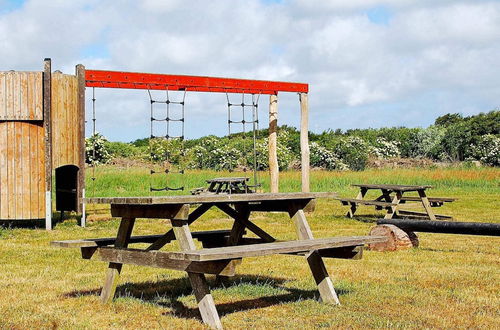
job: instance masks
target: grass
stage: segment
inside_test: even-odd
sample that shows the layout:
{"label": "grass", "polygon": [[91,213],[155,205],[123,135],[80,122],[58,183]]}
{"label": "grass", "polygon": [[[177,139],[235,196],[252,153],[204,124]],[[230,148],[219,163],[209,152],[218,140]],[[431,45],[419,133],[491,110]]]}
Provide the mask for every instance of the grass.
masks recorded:
{"label": "grass", "polygon": [[[238,269],[238,276],[222,283],[215,283],[213,277],[208,276],[223,325],[228,328],[500,328],[500,239],[496,237],[434,234],[421,233],[419,248],[392,253],[366,252],[362,260],[324,259],[343,304],[335,307],[317,302],[316,286],[302,257],[280,256],[246,259]],[[9,228],[0,229],[0,328],[22,329],[29,328],[202,328],[195,301],[185,275],[181,272],[125,265],[118,290],[118,297],[112,305],[100,305],[98,298],[106,267],[105,263],[82,260],[78,250],[50,248],[49,241],[56,240],[114,236],[119,222],[108,217],[106,207],[97,210],[100,215],[85,228],[75,227],[76,219],[70,219],[58,224],[52,233],[39,229]],[[360,172],[312,172],[311,183],[313,191],[336,191],[343,196],[355,196],[356,190],[348,185],[358,182],[417,184],[430,184],[436,187],[428,192],[430,196],[457,197],[457,201],[439,208],[439,213],[452,215],[459,221],[483,221],[499,223],[500,170],[491,168],[469,169],[446,169],[370,170]],[[316,237],[367,234],[373,223],[344,219],[345,208],[333,200],[319,200],[316,211],[308,219]],[[148,195],[148,176],[141,168],[117,169],[110,167],[99,168],[97,184],[101,196],[114,196]],[[283,214],[268,214],[258,213],[253,216],[254,221],[280,239],[295,239],[294,224]],[[193,225],[193,230],[228,228],[231,223],[222,213],[214,210]],[[133,234],[161,233],[169,228],[168,220],[139,220]],[[280,175],[282,191],[299,191],[300,173],[288,172]],[[229,174],[200,171],[187,175],[190,187],[203,186],[203,179]],[[369,207],[360,207],[359,214],[364,218],[373,218],[384,214]],[[87,196],[91,195],[92,187],[88,187]]]}

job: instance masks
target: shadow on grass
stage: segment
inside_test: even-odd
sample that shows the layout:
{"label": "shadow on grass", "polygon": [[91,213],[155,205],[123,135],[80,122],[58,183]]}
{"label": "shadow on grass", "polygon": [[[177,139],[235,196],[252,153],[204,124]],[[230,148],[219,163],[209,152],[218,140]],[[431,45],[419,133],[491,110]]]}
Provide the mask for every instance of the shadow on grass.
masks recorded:
{"label": "shadow on grass", "polygon": [[[258,295],[259,297],[251,299],[240,300],[216,305],[219,315],[222,316],[236,312],[268,307],[280,304],[312,299],[318,300],[319,294],[317,290],[307,290],[292,288],[283,285],[290,280],[280,278],[261,276],[242,275],[224,279],[220,281],[215,281],[215,277],[208,280],[211,290],[222,289],[232,291],[238,291],[241,286],[246,287],[235,294],[239,296],[247,294],[253,296]],[[193,294],[188,278],[183,278],[153,282],[126,283],[117,287],[116,298],[132,298],[172,309],[172,311],[165,312],[164,315],[172,315],[179,317],[201,320],[200,314],[197,307],[193,308],[185,305],[179,298]],[[91,290],[75,291],[63,295],[67,297],[76,297],[92,295],[98,296],[101,290],[96,288]],[[339,296],[349,293],[349,290],[337,289],[336,291]],[[272,295],[265,291],[270,291]]]}

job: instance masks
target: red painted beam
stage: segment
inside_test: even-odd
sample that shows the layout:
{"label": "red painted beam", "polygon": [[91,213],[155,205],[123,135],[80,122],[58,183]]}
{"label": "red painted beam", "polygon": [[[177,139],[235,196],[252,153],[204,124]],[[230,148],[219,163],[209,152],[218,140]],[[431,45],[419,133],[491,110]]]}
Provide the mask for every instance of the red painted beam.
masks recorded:
{"label": "red painted beam", "polygon": [[276,94],[279,92],[289,92],[308,93],[308,84],[301,83],[255,80],[226,78],[195,76],[141,73],[93,70],[86,70],[86,87],[113,88],[138,89],[163,90],[182,90],[202,92],[218,92],[258,94]]}

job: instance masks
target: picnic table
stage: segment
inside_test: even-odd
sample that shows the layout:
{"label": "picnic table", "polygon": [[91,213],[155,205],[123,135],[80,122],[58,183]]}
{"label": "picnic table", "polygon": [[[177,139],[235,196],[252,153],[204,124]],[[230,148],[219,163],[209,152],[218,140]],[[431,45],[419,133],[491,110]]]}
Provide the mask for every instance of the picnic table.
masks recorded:
{"label": "picnic table", "polygon": [[[387,209],[384,219],[388,219],[408,217],[423,218],[433,220],[439,219],[445,221],[453,218],[445,215],[434,214],[432,207],[438,207],[447,202],[452,202],[456,199],[450,198],[439,198],[441,197],[428,198],[426,194],[426,190],[433,187],[429,185],[405,185],[383,184],[354,184],[351,186],[359,187],[360,191],[355,198],[337,198],[344,205],[350,206],[346,216],[352,218],[357,209],[357,205],[372,205],[379,209]],[[400,209],[401,205],[409,202],[420,202],[426,212],[418,212]],[[381,190],[381,195],[373,200],[363,199],[369,190]],[[417,192],[418,196],[404,196],[404,193]]]}
{"label": "picnic table", "polygon": [[209,188],[202,187],[191,190],[192,195],[207,194],[234,194],[251,193],[255,193],[248,184],[249,178],[247,177],[222,177],[206,180]]}
{"label": "picnic table", "polygon": [[[101,300],[106,303],[113,299],[121,270],[123,264],[129,264],[155,267],[186,271],[193,289],[203,321],[214,329],[222,326],[204,274],[210,274],[230,276],[234,275],[236,266],[243,258],[282,254],[305,256],[319,291],[322,301],[337,304],[339,300],[323,261],[322,257],[355,259],[360,258],[363,244],[386,242],[386,237],[370,236],[336,237],[314,239],[303,209],[317,198],[324,197],[336,197],[335,193],[261,193],[257,194],[215,195],[121,198],[87,198],[86,203],[102,203],[111,204],[111,214],[115,217],[122,217],[116,237],[52,242],[52,246],[80,248],[84,259],[94,259],[109,262],[108,268],[101,295]],[[255,211],[266,212],[286,212],[294,222],[298,240],[280,241],[250,220],[250,214]],[[227,230],[191,232],[190,225],[197,220],[212,207],[217,207],[234,220],[232,228]],[[160,235],[131,236],[136,218],[170,219],[172,228]],[[177,251],[158,251],[173,240],[177,240],[181,248]],[[130,243],[151,243],[146,249],[128,248]],[[198,250],[193,239],[201,240],[203,248]],[[253,232],[258,238],[245,237],[247,230]],[[189,206],[196,206],[193,210]]]}

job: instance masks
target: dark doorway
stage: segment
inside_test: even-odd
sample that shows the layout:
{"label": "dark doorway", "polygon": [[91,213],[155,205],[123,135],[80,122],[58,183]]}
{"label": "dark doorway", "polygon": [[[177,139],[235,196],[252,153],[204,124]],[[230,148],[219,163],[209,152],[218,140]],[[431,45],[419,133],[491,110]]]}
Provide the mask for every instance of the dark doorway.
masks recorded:
{"label": "dark doorway", "polygon": [[55,179],[56,201],[56,211],[77,211],[78,203],[77,197],[78,175],[79,168],[74,165],[66,165],[61,167],[60,167],[55,170]]}

